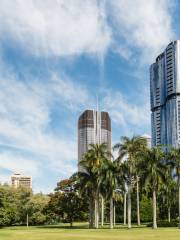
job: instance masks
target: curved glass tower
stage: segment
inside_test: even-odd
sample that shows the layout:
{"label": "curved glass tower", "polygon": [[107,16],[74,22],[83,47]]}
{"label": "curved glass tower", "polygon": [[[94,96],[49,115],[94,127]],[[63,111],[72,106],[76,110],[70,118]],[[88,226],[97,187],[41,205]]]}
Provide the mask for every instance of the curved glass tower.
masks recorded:
{"label": "curved glass tower", "polygon": [[[93,110],[85,110],[79,118],[78,123],[78,163],[80,162],[84,153],[88,151],[89,144],[94,143],[92,144],[99,143],[97,144],[106,143],[110,152],[111,148],[111,121],[108,113],[106,112],[101,112]],[[79,164],[78,165],[78,170],[82,172],[82,170]]]}
{"label": "curved glass tower", "polygon": [[180,143],[180,41],[178,40],[170,43],[167,47],[164,52],[159,55],[156,59],[156,62],[151,65],[150,70],[150,86],[151,108],[151,116],[152,138],[152,146],[156,146],[162,144],[171,145],[175,147],[178,147]]}

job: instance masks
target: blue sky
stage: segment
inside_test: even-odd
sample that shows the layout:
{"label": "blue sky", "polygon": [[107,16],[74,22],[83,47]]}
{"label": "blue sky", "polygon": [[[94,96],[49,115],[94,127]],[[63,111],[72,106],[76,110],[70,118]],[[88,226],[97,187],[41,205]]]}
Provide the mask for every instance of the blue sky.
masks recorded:
{"label": "blue sky", "polygon": [[148,0],[110,0],[31,0],[27,1],[13,0],[0,0],[0,181],[4,182],[9,180],[10,175],[16,171],[33,176],[33,187],[35,191],[49,192],[53,190],[59,180],[68,177],[76,170],[77,158],[77,124],[78,116],[87,108],[96,108],[96,96],[99,96],[100,109],[109,112],[112,120],[112,143],[118,142],[122,135],[132,136],[134,134],[150,134],[149,87],[149,66],[170,41],[179,38],[179,18],[180,0]]}

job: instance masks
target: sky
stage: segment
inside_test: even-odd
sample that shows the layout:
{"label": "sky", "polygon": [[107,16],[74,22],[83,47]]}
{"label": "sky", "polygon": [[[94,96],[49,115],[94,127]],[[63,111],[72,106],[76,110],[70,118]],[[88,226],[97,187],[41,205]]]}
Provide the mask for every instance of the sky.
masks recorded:
{"label": "sky", "polygon": [[77,170],[77,123],[79,115],[86,109],[95,109],[98,95],[100,110],[109,112],[112,123],[112,140],[113,144],[120,141],[121,136],[125,135],[130,137],[134,135],[151,134],[149,96],[149,67],[155,60],[156,56],[162,52],[171,41],[180,38],[179,24],[180,20],[180,0],[85,0],[0,0],[0,182],[8,182],[12,174],[16,172],[33,176],[33,188],[35,192],[41,191],[45,193],[53,191],[58,181],[68,177]]}

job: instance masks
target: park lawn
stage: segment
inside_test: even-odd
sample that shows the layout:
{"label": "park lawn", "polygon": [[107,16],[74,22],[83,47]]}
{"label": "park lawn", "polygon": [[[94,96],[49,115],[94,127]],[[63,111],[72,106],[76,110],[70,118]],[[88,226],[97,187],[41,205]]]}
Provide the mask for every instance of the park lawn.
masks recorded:
{"label": "park lawn", "polygon": [[78,240],[118,240],[175,240],[180,240],[180,230],[176,228],[160,228],[156,230],[149,228],[144,227],[142,228],[134,228],[130,230],[126,228],[122,227],[110,230],[111,229],[102,229],[94,230],[96,229],[79,228],[75,228],[71,229],[60,226],[49,226],[44,227],[29,227],[29,230],[25,227],[12,227],[4,228],[0,229],[0,240],[73,240],[71,239]]}

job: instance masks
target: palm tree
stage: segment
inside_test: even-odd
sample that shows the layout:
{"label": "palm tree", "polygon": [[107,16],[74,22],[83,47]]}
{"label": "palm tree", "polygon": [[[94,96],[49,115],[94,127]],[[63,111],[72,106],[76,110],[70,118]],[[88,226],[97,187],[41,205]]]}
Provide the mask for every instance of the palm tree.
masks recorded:
{"label": "palm tree", "polygon": [[[123,181],[120,181],[120,179],[118,176],[118,188],[116,188],[113,194],[114,205],[113,216],[114,214],[113,219],[113,223],[115,227],[116,224],[116,203],[119,202],[123,203],[123,196],[124,188],[123,190],[122,186]],[[119,185],[119,181],[121,184],[121,185]]]}
{"label": "palm tree", "polygon": [[85,173],[88,169],[88,171],[90,170],[93,177],[93,188],[94,206],[94,210],[95,224],[95,228],[99,228],[99,191],[98,184],[99,172],[99,168],[101,164],[105,159],[109,159],[110,158],[110,154],[107,148],[107,145],[103,143],[104,144],[91,144],[89,145],[89,149],[85,154],[80,164],[84,170]]}
{"label": "palm tree", "polygon": [[144,178],[145,186],[149,185],[150,186],[152,190],[153,208],[153,228],[156,229],[157,227],[157,221],[156,212],[157,214],[156,207],[157,205],[156,200],[156,194],[160,183],[166,182],[165,181],[165,176],[166,166],[164,163],[164,154],[161,148],[162,147],[155,147],[151,149],[148,149],[144,152],[142,157],[142,161],[140,164],[140,166],[143,170],[143,176]]}
{"label": "palm tree", "polygon": [[173,165],[176,171],[177,180],[178,190],[178,199],[179,215],[179,229],[180,227],[180,148],[171,148],[169,151],[168,157],[173,160]]}
{"label": "palm tree", "polygon": [[109,201],[110,201],[110,228],[113,228],[113,224],[114,220],[113,215],[113,200],[114,192],[118,185],[119,174],[119,170],[117,164],[114,162],[107,160],[109,159],[104,159],[99,169],[99,188],[101,195]]}
{"label": "palm tree", "polygon": [[167,215],[168,217],[168,222],[172,221],[171,220],[171,207],[174,202],[175,204],[176,194],[176,184],[174,180],[172,174],[173,170],[173,166],[174,165],[166,163],[168,164],[167,167],[165,176],[166,180],[166,184],[163,185],[164,192],[164,196],[166,200],[168,213]]}
{"label": "palm tree", "polygon": [[132,188],[136,181],[137,185],[137,220],[139,225],[140,223],[139,203],[139,181],[137,164],[139,156],[139,155],[147,146],[147,141],[145,138],[138,136],[133,136],[132,138],[124,137],[122,137],[120,143],[117,143],[113,148],[114,150],[118,150],[118,154],[117,161],[121,163],[125,156],[127,159],[125,166],[126,171],[126,175],[128,191],[128,228],[131,228],[131,196]]}
{"label": "palm tree", "polygon": [[[72,177],[74,182],[75,182],[75,188],[79,190],[79,192],[82,196],[84,195],[88,196],[89,200],[89,228],[93,228],[94,224],[94,207],[95,191],[96,187],[97,189],[97,184],[96,177],[92,170],[92,168],[84,165],[83,167],[84,171],[75,173]],[[89,156],[83,156],[86,158]]]}
{"label": "palm tree", "polygon": [[171,222],[171,206],[176,203],[176,199],[177,193],[176,188],[177,190],[176,183],[172,177],[172,172],[169,172],[169,167],[165,175],[165,184],[162,184],[162,185],[159,192],[159,196],[162,200],[163,204],[162,202],[163,209],[165,204],[167,207],[167,216],[168,222]]}

